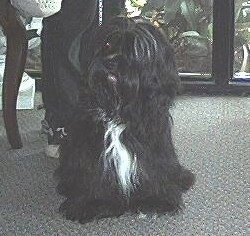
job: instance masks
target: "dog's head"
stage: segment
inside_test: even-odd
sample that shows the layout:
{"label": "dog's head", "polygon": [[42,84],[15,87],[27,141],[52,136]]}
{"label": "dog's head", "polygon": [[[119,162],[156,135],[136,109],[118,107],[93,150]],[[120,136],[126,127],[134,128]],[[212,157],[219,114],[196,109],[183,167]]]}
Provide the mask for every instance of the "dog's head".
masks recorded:
{"label": "dog's head", "polygon": [[141,19],[134,19],[123,17],[116,17],[98,31],[96,41],[97,43],[94,49],[94,56],[89,68],[88,84],[90,89],[94,95],[99,107],[104,110],[112,116],[125,106],[144,100],[151,97],[158,97],[163,102],[170,103],[176,93],[179,81],[175,66],[173,51],[167,42],[166,38],[159,29],[148,23],[143,22]]}

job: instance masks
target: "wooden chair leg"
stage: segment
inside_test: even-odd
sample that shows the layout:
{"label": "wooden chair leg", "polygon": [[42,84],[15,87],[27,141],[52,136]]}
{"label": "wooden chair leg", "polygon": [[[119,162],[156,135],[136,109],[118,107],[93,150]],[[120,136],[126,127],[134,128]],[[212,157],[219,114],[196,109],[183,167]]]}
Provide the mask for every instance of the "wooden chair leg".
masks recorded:
{"label": "wooden chair leg", "polygon": [[18,127],[16,110],[17,98],[19,89],[25,66],[27,54],[28,42],[26,35],[26,30],[23,24],[18,17],[15,10],[8,1],[6,5],[6,10],[7,14],[1,19],[0,23],[3,27],[5,34],[7,37],[7,52],[6,59],[4,76],[3,81],[3,114],[6,131],[8,140],[10,144],[13,149],[17,149],[22,147],[21,137],[19,131]]}

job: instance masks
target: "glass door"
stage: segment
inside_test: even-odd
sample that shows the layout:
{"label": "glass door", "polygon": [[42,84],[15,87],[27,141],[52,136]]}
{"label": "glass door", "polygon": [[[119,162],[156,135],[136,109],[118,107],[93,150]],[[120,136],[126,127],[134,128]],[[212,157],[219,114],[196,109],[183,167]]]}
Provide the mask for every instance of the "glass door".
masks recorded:
{"label": "glass door", "polygon": [[235,0],[235,27],[234,50],[234,75],[233,79],[234,81],[245,82],[250,82],[250,1],[242,0]]}
{"label": "glass door", "polygon": [[169,41],[173,46],[175,50],[176,60],[179,73],[183,77],[192,79],[197,78],[206,80],[211,78],[212,70],[212,55],[213,33],[213,0],[135,0],[126,0],[126,4],[127,14],[130,16],[140,16],[152,22],[156,26],[163,30],[167,34]]}

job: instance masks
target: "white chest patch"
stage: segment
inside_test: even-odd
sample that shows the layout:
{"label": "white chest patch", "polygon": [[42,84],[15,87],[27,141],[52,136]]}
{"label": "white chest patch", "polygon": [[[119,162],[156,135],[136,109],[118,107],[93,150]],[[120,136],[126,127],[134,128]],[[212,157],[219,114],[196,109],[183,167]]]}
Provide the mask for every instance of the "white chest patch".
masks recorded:
{"label": "white chest patch", "polygon": [[109,171],[113,171],[113,167],[116,173],[120,186],[124,194],[129,195],[130,192],[135,188],[138,181],[137,178],[137,158],[136,154],[131,154],[121,140],[121,136],[122,132],[126,129],[126,124],[119,124],[112,120],[107,123],[106,130],[104,136],[104,149],[103,154],[104,170],[105,172]]}

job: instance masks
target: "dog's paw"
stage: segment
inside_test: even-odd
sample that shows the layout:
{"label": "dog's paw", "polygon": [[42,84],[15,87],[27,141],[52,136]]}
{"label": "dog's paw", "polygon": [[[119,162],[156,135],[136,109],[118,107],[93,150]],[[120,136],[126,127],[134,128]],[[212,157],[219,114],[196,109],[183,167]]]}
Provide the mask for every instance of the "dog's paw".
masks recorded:
{"label": "dog's paw", "polygon": [[195,181],[195,176],[190,170],[184,169],[183,169],[178,179],[178,185],[184,190],[182,191],[187,191],[189,189],[194,185]]}
{"label": "dog's paw", "polygon": [[83,205],[79,204],[80,203],[76,204],[74,201],[67,199],[61,204],[59,210],[62,215],[68,220],[75,221],[79,221],[82,215],[82,213]]}
{"label": "dog's paw", "polygon": [[81,220],[80,218],[80,223],[85,223],[94,220],[96,220],[104,218],[114,217],[118,217],[125,213],[125,210],[120,206],[111,202],[105,201],[92,201],[94,202],[89,202],[87,203],[82,215]]}
{"label": "dog's paw", "polygon": [[103,201],[98,201],[96,200],[87,202],[83,202],[77,201],[74,202],[67,200],[65,202],[61,204],[60,208],[60,212],[66,217],[66,219],[74,221],[79,221],[79,223],[86,223],[95,220],[111,217],[118,217],[124,214],[125,210],[120,205],[112,203],[113,202]]}

